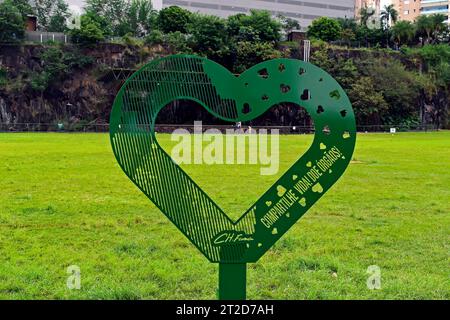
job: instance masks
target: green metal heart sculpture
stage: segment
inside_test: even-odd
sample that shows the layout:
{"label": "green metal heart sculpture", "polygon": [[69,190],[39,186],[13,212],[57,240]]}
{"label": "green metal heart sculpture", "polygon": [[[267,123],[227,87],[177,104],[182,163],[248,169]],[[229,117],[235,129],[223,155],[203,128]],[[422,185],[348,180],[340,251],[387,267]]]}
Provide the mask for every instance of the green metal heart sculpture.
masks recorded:
{"label": "green metal heart sculpture", "polygon": [[[302,61],[290,59],[275,59],[258,64],[237,77],[222,66],[208,59],[189,55],[175,55],[153,61],[143,67],[127,80],[116,97],[113,107],[110,124],[110,135],[113,151],[120,165],[126,174],[139,188],[211,262],[219,262],[221,266],[219,284],[222,298],[245,298],[245,263],[257,261],[341,176],[351,160],[356,140],[355,118],[349,99],[338,83],[322,69]],[[282,103],[292,103],[305,108],[314,121],[315,135],[311,146],[274,185],[267,190],[237,221],[233,221],[172,159],[157,142],[154,129],[158,112],[169,103],[179,99],[189,99],[197,102],[213,115],[229,122],[247,121],[257,118],[273,106]],[[243,277],[244,282],[242,291],[242,281],[227,281],[232,277]]]}

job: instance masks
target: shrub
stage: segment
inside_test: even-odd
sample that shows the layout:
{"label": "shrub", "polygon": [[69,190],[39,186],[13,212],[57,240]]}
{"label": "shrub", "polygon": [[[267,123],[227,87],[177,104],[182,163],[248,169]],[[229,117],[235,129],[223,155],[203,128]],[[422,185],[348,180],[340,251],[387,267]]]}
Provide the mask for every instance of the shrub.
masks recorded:
{"label": "shrub", "polygon": [[97,21],[95,16],[91,13],[88,13],[81,16],[81,24],[80,29],[72,29],[70,33],[72,37],[72,41],[79,44],[88,46],[99,42],[104,40],[104,33],[99,22]]}
{"label": "shrub", "polygon": [[0,68],[0,86],[5,86],[7,83],[7,78],[8,74],[6,69],[1,67]]}
{"label": "shrub", "polygon": [[157,29],[153,30],[145,37],[145,44],[150,45],[160,45],[164,43],[164,34],[159,30],[155,30]]}
{"label": "shrub", "polygon": [[331,18],[325,17],[320,17],[312,22],[312,23],[309,27],[307,32],[309,37],[318,39],[326,41],[332,41],[336,40],[340,37],[342,30],[340,23],[336,20]]}

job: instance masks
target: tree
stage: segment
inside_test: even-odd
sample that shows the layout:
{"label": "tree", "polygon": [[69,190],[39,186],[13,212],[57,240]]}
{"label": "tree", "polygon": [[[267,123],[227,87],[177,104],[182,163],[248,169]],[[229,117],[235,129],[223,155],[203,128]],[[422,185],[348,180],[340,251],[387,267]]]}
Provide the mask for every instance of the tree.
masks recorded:
{"label": "tree", "polygon": [[108,19],[103,16],[98,14],[94,11],[88,10],[86,10],[85,14],[89,19],[97,24],[105,37],[114,35],[111,23]]}
{"label": "tree", "polygon": [[337,20],[331,18],[325,17],[321,17],[314,20],[308,29],[308,36],[312,38],[319,39],[325,41],[333,41],[338,39],[342,31],[341,26]]}
{"label": "tree", "polygon": [[261,41],[266,42],[275,42],[280,40],[281,23],[274,19],[272,17],[269,11],[263,10],[250,10],[250,15],[241,16],[242,25],[247,27],[251,27],[258,36]]}
{"label": "tree", "polygon": [[388,105],[384,99],[383,95],[375,88],[372,78],[368,77],[359,77],[348,91],[350,101],[351,100],[353,109],[354,109],[358,124],[361,125],[374,124],[381,123],[383,117],[386,113],[388,109]]}
{"label": "tree", "polygon": [[85,8],[86,12],[90,12],[92,15],[96,15],[103,19],[104,22],[107,22],[107,25],[103,26],[102,30],[105,35],[123,36],[128,33],[132,31],[128,23],[126,14],[129,10],[130,2],[125,0],[86,0],[86,4]]}
{"label": "tree", "polygon": [[191,12],[185,9],[181,8],[177,6],[171,6],[166,8],[165,8],[160,11],[157,19],[157,23],[159,27],[162,31],[166,33],[179,31],[186,34],[188,24],[191,18]]}
{"label": "tree", "polygon": [[83,45],[91,45],[99,42],[100,41],[104,40],[104,34],[101,26],[99,22],[99,17],[94,15],[90,12],[82,15],[81,18],[81,25],[80,29],[72,29],[70,32],[73,42]]}
{"label": "tree", "polygon": [[66,29],[66,22],[67,20],[70,16],[68,4],[63,0],[55,0],[54,3],[54,10],[50,18],[48,29],[49,32],[64,32]]}
{"label": "tree", "polygon": [[409,21],[398,21],[392,28],[392,36],[394,40],[398,46],[408,43],[414,36],[415,32],[415,28],[413,24]]}
{"label": "tree", "polygon": [[56,47],[47,47],[40,56],[41,60],[41,64],[44,69],[44,71],[48,74],[50,82],[55,82],[61,79],[65,75],[68,70],[68,66],[64,63],[64,53],[60,48]]}
{"label": "tree", "polygon": [[359,13],[360,17],[360,24],[367,27],[368,22],[370,18],[374,15],[375,11],[371,8],[364,7],[362,8],[361,8]]}
{"label": "tree", "polygon": [[50,85],[54,84],[63,79],[63,78],[67,73],[69,69],[64,60],[64,53],[60,48],[56,47],[48,47],[41,52],[39,56],[40,60],[40,64],[42,68],[39,72],[33,72],[30,77],[29,83],[32,90],[39,92],[42,94]]}
{"label": "tree", "polygon": [[[423,82],[419,78],[416,73],[406,70],[405,66],[398,61],[391,58],[382,58],[378,59],[373,59],[370,64],[364,68],[364,73],[371,77],[376,91],[382,93],[384,99],[390,106],[385,118],[386,122],[399,123],[413,119],[418,119],[419,107],[418,103],[419,97],[419,92],[421,91]],[[397,24],[404,21],[399,21]]]}
{"label": "tree", "polygon": [[276,42],[280,40],[281,23],[273,18],[268,11],[260,10],[251,10],[250,15],[238,14],[228,17],[227,22],[227,29],[229,37],[237,41],[253,41]]}
{"label": "tree", "polygon": [[34,13],[29,0],[15,0],[10,2],[13,3],[13,4],[19,11],[24,19],[25,21],[26,16]]}
{"label": "tree", "polygon": [[336,21],[340,24],[342,29],[349,29],[353,31],[355,33],[357,28],[357,24],[355,20],[356,19],[342,18],[337,18]]}
{"label": "tree", "polygon": [[355,40],[355,34],[352,29],[346,28],[348,29],[343,29],[341,32],[340,37],[349,47],[351,43],[351,41]]}
{"label": "tree", "polygon": [[194,51],[206,54],[208,56],[213,56],[219,54],[221,54],[228,49],[227,47],[226,34],[224,31],[226,27],[226,21],[216,16],[197,14],[191,14],[191,21],[188,25],[187,29],[191,35],[191,45]]}
{"label": "tree", "polygon": [[242,13],[239,13],[234,15],[230,15],[227,19],[226,23],[227,23],[226,27],[227,33],[228,33],[230,37],[234,37],[238,35],[240,30],[240,28],[244,26],[243,22],[244,18],[245,20],[246,14]]}
{"label": "tree", "polygon": [[256,42],[256,43],[244,41],[237,43],[236,49],[236,59],[233,71],[240,73],[253,66],[259,63],[264,61],[281,57],[281,52],[275,49],[273,44],[268,42]]}
{"label": "tree", "polygon": [[424,42],[428,43],[430,41],[432,32],[433,30],[433,22],[429,15],[420,15],[416,20],[417,31],[422,34],[426,34],[426,41]]}
{"label": "tree", "polygon": [[282,25],[282,28],[286,34],[292,31],[293,30],[299,30],[300,28],[300,24],[298,20],[286,17],[285,16],[280,14],[277,17],[280,21]]}
{"label": "tree", "polygon": [[129,25],[132,33],[136,36],[147,35],[152,29],[155,24],[156,14],[149,0],[132,0],[129,8],[127,14],[128,25]]}
{"label": "tree", "polygon": [[21,13],[17,7],[10,0],[6,0],[6,1],[0,4],[0,42],[13,42],[21,40],[23,38],[25,30],[25,25],[24,20]]}
{"label": "tree", "polygon": [[447,18],[444,14],[434,14],[430,16],[432,21],[433,31],[433,39],[436,41],[438,37],[439,33],[445,30],[447,26],[444,22],[448,19]]}
{"label": "tree", "polygon": [[393,4],[389,4],[391,5],[385,5],[383,10],[381,12],[381,21],[382,21],[385,28],[387,28],[391,26],[397,22],[398,17],[398,13]]}
{"label": "tree", "polygon": [[35,0],[35,8],[37,17],[38,25],[38,29],[51,32],[61,32],[65,31],[66,24],[66,20],[70,15],[68,8],[68,4],[63,0]]}
{"label": "tree", "polygon": [[175,53],[181,54],[185,53],[187,54],[192,53],[192,49],[189,46],[186,34],[179,32],[181,31],[175,31],[177,32],[172,32],[165,35],[164,38],[164,42],[169,48],[171,50]]}

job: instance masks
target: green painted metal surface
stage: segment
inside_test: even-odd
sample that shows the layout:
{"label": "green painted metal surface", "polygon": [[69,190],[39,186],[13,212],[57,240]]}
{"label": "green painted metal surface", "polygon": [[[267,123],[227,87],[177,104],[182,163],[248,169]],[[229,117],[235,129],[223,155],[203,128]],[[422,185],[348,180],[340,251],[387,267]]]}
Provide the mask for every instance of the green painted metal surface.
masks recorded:
{"label": "green painted metal surface", "polygon": [[[246,263],[257,261],[341,176],[351,160],[356,140],[355,118],[349,99],[338,83],[327,73],[314,65],[293,59],[275,59],[258,64],[237,77],[219,64],[201,57],[186,55],[175,55],[153,61],[140,69],[127,80],[116,97],[111,115],[110,126],[110,135],[113,151],[122,169],[134,183],[178,228],[210,261],[222,264],[220,283],[225,283],[225,277],[237,288],[245,287],[245,270],[233,279],[233,264],[245,267]],[[236,221],[230,218],[171,158],[158,143],[154,130],[158,112],[169,103],[179,99],[189,99],[197,102],[213,115],[229,122],[247,121],[257,118],[273,106],[282,103],[292,103],[305,108],[314,121],[315,135],[311,147]],[[221,286],[219,294],[221,298],[245,298],[240,289],[232,290]]]}

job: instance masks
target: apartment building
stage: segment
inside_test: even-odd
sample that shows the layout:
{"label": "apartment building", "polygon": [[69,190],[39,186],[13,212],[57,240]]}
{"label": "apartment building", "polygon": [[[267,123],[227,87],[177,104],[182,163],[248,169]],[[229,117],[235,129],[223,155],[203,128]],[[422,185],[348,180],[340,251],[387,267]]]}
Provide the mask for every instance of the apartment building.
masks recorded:
{"label": "apartment building", "polygon": [[450,0],[394,0],[393,2],[395,7],[398,12],[399,16],[399,20],[405,20],[413,22],[419,15],[424,14],[438,14],[436,13],[444,14],[447,18],[447,22],[448,24],[450,13]]}
{"label": "apartment building", "polygon": [[421,3],[421,7],[420,14],[442,14],[446,16],[447,18],[447,23],[449,22],[450,12],[450,0],[441,1],[437,0],[422,0]]}
{"label": "apartment building", "polygon": [[404,20],[413,22],[420,14],[421,2],[420,0],[394,0],[393,2],[394,6],[398,13],[398,19],[400,20]]}
{"label": "apartment building", "polygon": [[358,21],[360,17],[360,13],[361,9],[366,8],[370,8],[374,10],[374,14],[375,18],[380,16],[381,4],[381,0],[355,0],[355,17]]}

